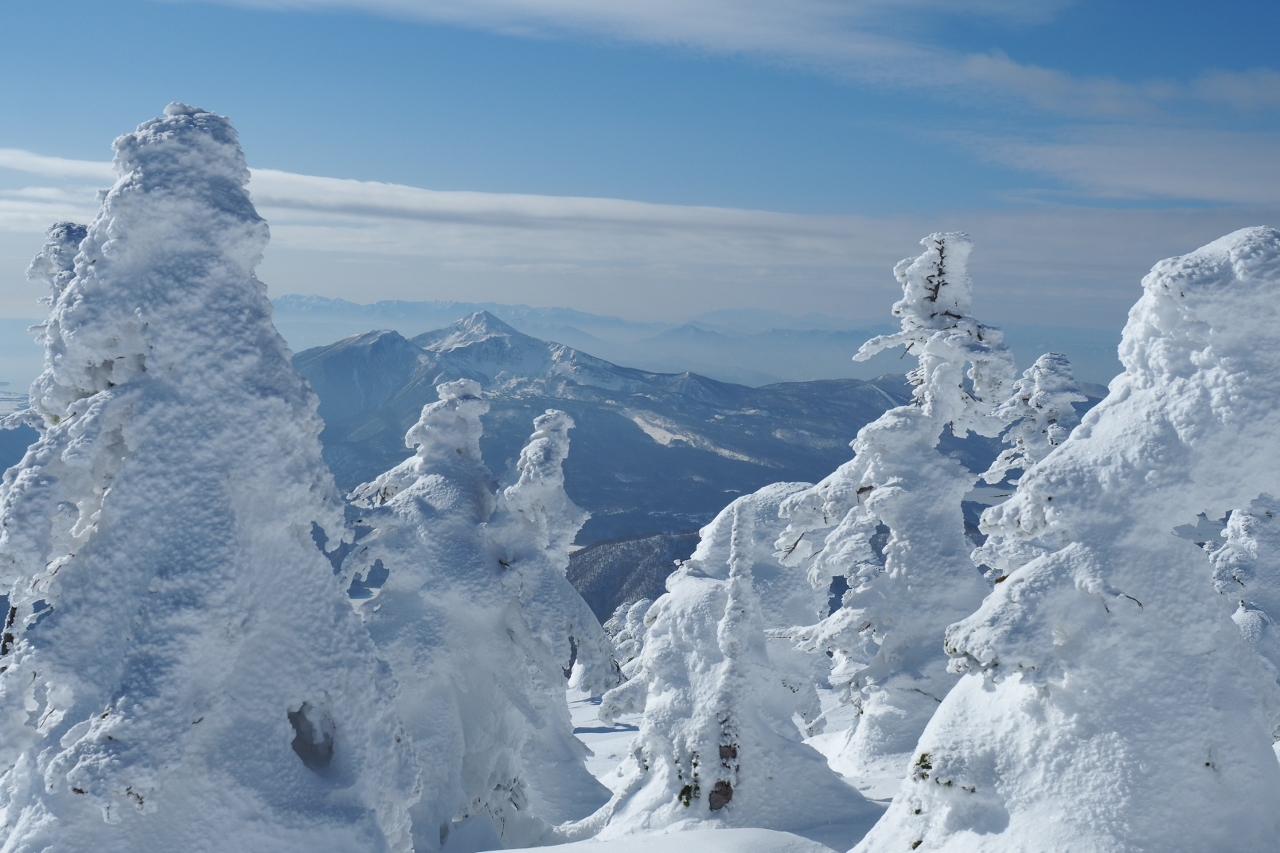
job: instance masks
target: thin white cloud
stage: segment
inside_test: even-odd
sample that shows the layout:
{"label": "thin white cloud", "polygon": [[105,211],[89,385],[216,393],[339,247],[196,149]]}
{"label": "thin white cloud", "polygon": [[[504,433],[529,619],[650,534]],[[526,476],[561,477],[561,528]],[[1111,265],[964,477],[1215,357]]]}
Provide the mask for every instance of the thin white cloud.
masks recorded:
{"label": "thin white cloud", "polygon": [[1271,205],[1280,198],[1280,132],[1247,133],[1218,130],[1191,130],[1182,128],[1130,127],[1092,129],[1076,132],[1063,139],[1048,141],[974,139],[974,147],[1000,163],[1055,177],[1096,197],[1192,201],[1244,205]]}
{"label": "thin white cloud", "polygon": [[806,66],[876,84],[943,92],[962,99],[994,95],[1016,99],[1042,109],[1066,114],[1131,118],[1157,114],[1163,108],[1204,101],[1252,111],[1280,109],[1276,72],[1266,68],[1244,73],[1211,70],[1190,81],[1160,80],[1126,81],[1105,77],[1083,77],[1016,61],[1001,52],[963,53],[899,35],[930,29],[919,25],[924,18],[983,17],[1021,24],[1046,22],[1073,0],[974,0],[960,5],[951,0],[276,0],[166,0],[170,2],[216,2],[253,8],[310,11],[348,10],[433,23],[443,23],[520,36],[591,35],[642,43],[677,45],[710,52],[749,55]]}
{"label": "thin white cloud", "polygon": [[112,165],[108,162],[75,160],[42,155],[20,149],[0,148],[0,167],[30,174],[40,175],[45,177],[99,181],[110,183],[115,177]]}
{"label": "thin white cloud", "polygon": [[1243,111],[1280,110],[1280,72],[1266,68],[1257,68],[1243,72],[1215,70],[1207,72],[1192,82],[1190,89],[1192,95],[1206,102],[1227,103]]}

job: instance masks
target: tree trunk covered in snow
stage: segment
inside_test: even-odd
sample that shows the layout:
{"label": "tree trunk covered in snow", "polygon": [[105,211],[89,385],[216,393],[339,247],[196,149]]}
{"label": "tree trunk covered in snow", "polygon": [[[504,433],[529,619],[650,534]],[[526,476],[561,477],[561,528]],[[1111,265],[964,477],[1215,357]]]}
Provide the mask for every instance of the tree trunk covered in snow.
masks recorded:
{"label": "tree trunk covered in snow", "polygon": [[0,664],[0,791],[6,850],[95,851],[409,851],[408,807],[416,796],[416,766],[392,708],[390,680],[312,535],[315,526],[340,531],[341,505],[321,456],[315,398],[290,366],[288,350],[274,328],[264,286],[253,274],[269,235],[244,189],[249,176],[233,130],[225,118],[178,104],[115,142],[118,179],[86,233],[62,224],[32,269],[53,286],[52,311],[43,329],[47,363],[30,396],[40,438],[0,486],[0,570],[14,606]]}
{"label": "tree trunk covered in snow", "polygon": [[1022,477],[1016,496],[985,514],[982,526],[993,539],[1066,542],[1014,570],[975,614],[949,629],[946,644],[962,677],[931,721],[889,812],[858,850],[1006,851],[1014,849],[1198,851],[1272,849],[1280,835],[1280,768],[1272,751],[1266,702],[1275,684],[1230,619],[1237,603],[1217,592],[1207,554],[1171,531],[1207,509],[1217,518],[1227,507],[1244,505],[1280,480],[1280,428],[1273,402],[1280,397],[1280,231],[1260,228],[1236,232],[1186,256],[1160,262],[1142,282],[1146,292],[1130,313],[1120,350],[1125,372],[1111,383],[1111,392],[1060,447]]}

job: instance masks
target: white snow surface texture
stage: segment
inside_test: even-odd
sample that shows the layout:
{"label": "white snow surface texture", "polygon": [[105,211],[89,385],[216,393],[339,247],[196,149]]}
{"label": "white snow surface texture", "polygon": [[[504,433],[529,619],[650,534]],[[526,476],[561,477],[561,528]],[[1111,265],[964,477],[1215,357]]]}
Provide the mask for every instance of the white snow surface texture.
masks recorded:
{"label": "white snow surface texture", "polygon": [[1280,833],[1280,767],[1272,751],[1268,699],[1275,683],[1230,618],[1239,600],[1217,593],[1207,553],[1170,532],[1205,510],[1217,518],[1229,507],[1244,507],[1280,479],[1280,426],[1273,403],[1280,398],[1280,299],[1280,231],[1256,227],[1231,234],[1187,255],[1162,261],[1143,280],[1145,293],[1131,311],[1120,350],[1125,371],[1071,437],[1023,476],[1015,497],[984,514],[983,527],[994,539],[1064,541],[1014,571],[972,616],[949,629],[946,642],[957,670],[967,673],[947,697],[923,735],[911,769],[884,818],[856,849],[867,852],[891,850],[1004,851],[1014,850],[1187,851],[1274,849]]}
{"label": "white snow surface texture", "polygon": [[398,705],[422,765],[424,793],[412,816],[415,850],[479,850],[543,842],[554,824],[591,813],[609,794],[585,769],[586,748],[573,736],[565,692],[565,671],[572,666],[580,681],[614,686],[617,671],[603,629],[564,577],[568,547],[587,515],[564,495],[561,466],[568,449],[569,416],[555,410],[539,417],[518,465],[518,479],[495,497],[495,482],[480,455],[481,417],[488,409],[477,381],[463,379],[438,385],[439,401],[427,405],[405,438],[415,455],[351,494],[363,512],[356,525],[373,528],[358,539],[343,565],[364,597],[356,600],[360,613],[400,684]]}
{"label": "white snow surface texture", "polygon": [[233,128],[221,116],[178,104],[115,142],[117,179],[87,231],[60,225],[31,270],[53,287],[52,311],[44,329],[47,365],[30,393],[39,439],[0,484],[0,571],[14,607],[0,665],[0,811],[4,851],[167,853],[174,851],[409,851],[408,807],[417,795],[416,765],[391,704],[391,681],[312,533],[313,525],[340,532],[340,501],[321,455],[315,398],[290,366],[289,353],[272,324],[265,289],[253,274],[269,235],[245,189],[249,176]]}

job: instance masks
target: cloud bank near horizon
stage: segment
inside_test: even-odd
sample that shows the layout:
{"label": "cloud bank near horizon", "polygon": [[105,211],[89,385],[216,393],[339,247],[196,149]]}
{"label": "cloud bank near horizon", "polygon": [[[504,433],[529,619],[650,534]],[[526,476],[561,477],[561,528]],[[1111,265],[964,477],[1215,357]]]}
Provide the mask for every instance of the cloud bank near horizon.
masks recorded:
{"label": "cloud bank near horizon", "polygon": [[[381,299],[452,299],[561,305],[643,319],[675,320],[718,307],[762,307],[793,313],[817,311],[840,317],[883,319],[897,289],[889,270],[899,258],[914,253],[917,239],[935,230],[967,230],[978,241],[972,270],[993,322],[1042,322],[1116,329],[1137,294],[1137,281],[1155,260],[1190,250],[1236,227],[1280,221],[1280,210],[1254,182],[1242,181],[1233,207],[1099,209],[1053,205],[996,210],[951,211],[929,216],[819,215],[653,203],[616,199],[439,190],[254,169],[250,190],[274,237],[260,274],[275,293],[311,293],[365,302]],[[39,289],[22,280],[21,271],[46,227],[61,218],[87,222],[97,210],[96,192],[115,178],[109,163],[48,157],[14,149],[0,149],[0,169],[44,179],[42,185],[0,191],[0,246],[6,295],[0,314],[32,317]],[[1101,183],[1115,170],[1115,192],[1141,193],[1144,187],[1126,163],[1082,156],[1097,167]],[[1065,170],[1077,163],[1069,150],[1055,153]]]}

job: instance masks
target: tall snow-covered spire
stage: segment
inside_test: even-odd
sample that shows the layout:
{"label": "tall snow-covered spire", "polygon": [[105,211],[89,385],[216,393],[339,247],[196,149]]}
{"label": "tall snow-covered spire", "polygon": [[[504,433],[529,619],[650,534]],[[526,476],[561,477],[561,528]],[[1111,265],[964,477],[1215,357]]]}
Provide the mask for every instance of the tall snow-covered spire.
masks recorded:
{"label": "tall snow-covered spire", "polygon": [[496,509],[485,530],[500,563],[511,570],[510,584],[515,585],[522,610],[534,634],[549,652],[556,673],[571,672],[570,684],[598,696],[621,681],[610,640],[584,600],[566,579],[571,545],[590,514],[576,505],[565,492],[563,465],[569,454],[569,431],[575,424],[567,412],[549,410],[534,419],[534,429],[516,464],[516,481],[498,492]]}
{"label": "tall snow-covered spire", "polygon": [[272,324],[264,287],[253,274],[269,235],[246,192],[248,173],[232,125],[220,115],[174,104],[115,143],[118,179],[88,230],[58,225],[33,268],[54,290],[45,330],[46,364],[31,393],[40,437],[0,486],[0,566],[14,610],[0,665],[0,794],[7,849],[94,850],[213,849],[410,850],[407,811],[416,794],[416,769],[390,701],[391,684],[312,536],[314,528],[341,529],[340,501],[320,454],[316,400],[289,364],[288,351]]}
{"label": "tall snow-covered spire", "polygon": [[940,643],[947,625],[975,610],[989,589],[970,560],[971,547],[965,534],[962,501],[979,476],[937,449],[943,433],[997,435],[1003,425],[991,412],[1013,374],[1012,359],[999,330],[984,326],[969,315],[971,284],[965,266],[972,246],[965,234],[933,234],[921,241],[926,251],[894,268],[904,296],[893,308],[902,330],[867,342],[857,355],[861,359],[893,346],[905,346],[919,365],[908,375],[915,386],[913,404],[892,409],[860,430],[852,445],[855,457],[812,488],[789,496],[779,511],[790,523],[775,543],[785,564],[806,569],[814,586],[825,591],[835,576],[845,576],[850,584],[839,611],[799,635],[808,650],[831,652],[835,665],[832,680],[843,685],[860,714],[839,756],[845,767],[872,784],[891,783],[902,777],[912,748],[940,700],[955,681]]}
{"label": "tall snow-covered spire", "polygon": [[1266,701],[1275,685],[1230,619],[1237,603],[1217,592],[1205,552],[1171,531],[1207,510],[1214,516],[1248,503],[1280,480],[1280,424],[1274,414],[1280,379],[1274,355],[1280,344],[1280,230],[1255,228],[1232,233],[1190,254],[1160,262],[1143,280],[1145,293],[1130,312],[1120,349],[1125,371],[1067,440],[1023,477],[1014,498],[984,514],[983,527],[994,538],[1035,541],[1053,537],[1065,543],[1013,571],[973,615],[948,629],[946,643],[956,670],[966,673],[939,708],[917,747],[911,767],[887,814],[858,850],[1001,851],[1017,849],[1148,850],[1268,849],[1280,833],[1280,768],[1273,755]]}

